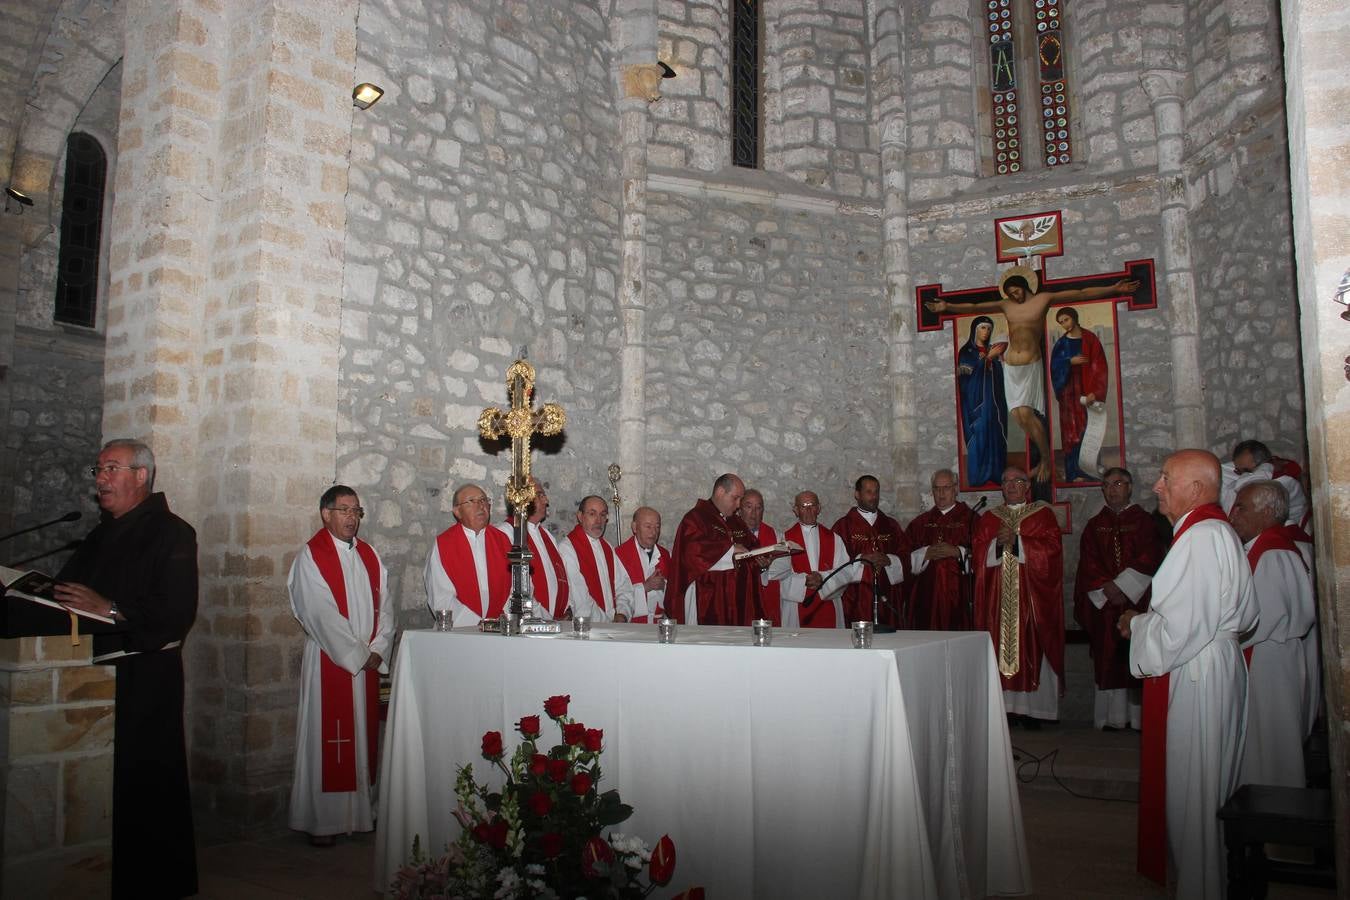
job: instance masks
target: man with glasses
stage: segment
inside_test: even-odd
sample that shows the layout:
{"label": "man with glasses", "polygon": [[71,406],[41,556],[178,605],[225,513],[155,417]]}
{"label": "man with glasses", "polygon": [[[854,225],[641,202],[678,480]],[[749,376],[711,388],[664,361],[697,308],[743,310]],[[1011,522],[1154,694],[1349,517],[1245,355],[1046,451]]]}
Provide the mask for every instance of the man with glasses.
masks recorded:
{"label": "man with glasses", "polygon": [[387,573],[374,549],[356,536],[364,513],[355,490],[338,484],[323,493],[318,505],[323,525],[299,552],[290,571],[288,583],[292,611],[305,632],[293,783],[290,800],[289,827],[308,833],[313,846],[332,846],[337,834],[373,831],[371,791],[376,775],[379,675],[387,670],[396,624],[386,589]]}
{"label": "man with glasses", "polygon": [[627,622],[633,610],[633,586],[627,568],[616,559],[615,550],[604,537],[608,522],[608,503],[597,495],[589,495],[580,501],[576,515],[576,525],[559,545],[570,588],[572,611],[577,616],[588,616],[594,621]]}
{"label": "man with glasses", "polygon": [[1115,626],[1124,610],[1144,611],[1148,607],[1151,579],[1166,552],[1150,514],[1131,502],[1132,476],[1127,470],[1113,466],[1103,475],[1102,492],[1107,505],[1087,522],[1082,534],[1074,594],[1074,618],[1088,634],[1096,687],[1093,726],[1103,730],[1141,728],[1141,683],[1129,672],[1129,647]]}
{"label": "man with glasses", "polygon": [[911,574],[908,604],[911,627],[926,630],[968,630],[971,626],[972,580],[969,576],[968,560],[976,515],[970,507],[957,499],[958,488],[955,474],[949,469],[939,469],[930,478],[933,507],[910,522],[905,533],[912,550],[910,556]]}
{"label": "man with glasses", "polygon": [[[90,471],[101,511],[100,520],[58,575],[53,597],[65,606],[112,620],[110,625],[82,617],[79,630],[93,634],[94,663],[111,663],[116,671],[113,780],[111,896],[115,897],[184,897],[197,893],[197,872],[183,720],[184,686],[181,645],[195,619],[198,594],[197,544],[194,529],[170,511],[163,493],[152,492],[156,461],[148,445],[134,440],[112,440],[103,447]],[[5,636],[69,634],[70,616],[47,607],[23,604],[27,609],[9,608],[3,631]]]}
{"label": "man with glasses", "polygon": [[835,568],[848,562],[849,556],[845,541],[830,529],[817,523],[822,508],[817,493],[803,490],[794,497],[793,510],[797,520],[784,534],[784,539],[802,546],[805,552],[773,560],[767,578],[780,578],[782,626],[788,628],[843,628],[845,624],[841,595],[846,587],[861,580],[866,569],[864,562],[857,560],[824,583]]}
{"label": "man with glasses", "polygon": [[501,530],[488,527],[491,507],[487,494],[477,484],[465,484],[456,490],[452,498],[452,508],[456,523],[438,536],[430,551],[425,569],[425,579],[429,608],[433,611],[450,610],[453,627],[474,626],[484,619],[496,619],[504,611],[511,589],[511,574],[508,557],[512,542]]}
{"label": "man with glasses", "polygon": [[1049,504],[1030,500],[1030,480],[1026,471],[1015,466],[1004,470],[1001,483],[1004,503],[984,513],[977,524],[973,547],[976,574],[974,615],[976,628],[987,630],[992,637],[1004,693],[1005,710],[1011,723],[1037,730],[1041,720],[1057,720],[1064,666],[1064,627],[1062,550],[1059,523]]}

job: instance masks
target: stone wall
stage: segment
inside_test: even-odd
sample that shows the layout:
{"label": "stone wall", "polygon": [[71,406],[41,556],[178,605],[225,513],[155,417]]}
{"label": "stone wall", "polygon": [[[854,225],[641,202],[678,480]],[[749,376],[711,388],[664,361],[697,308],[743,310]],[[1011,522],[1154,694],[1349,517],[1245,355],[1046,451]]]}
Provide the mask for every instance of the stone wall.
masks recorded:
{"label": "stone wall", "polygon": [[463,481],[477,481],[498,498],[511,457],[479,442],[475,423],[483,407],[506,405],[505,370],[524,345],[538,370],[538,401],[559,402],[568,411],[566,441],[534,461],[559,511],[605,485],[605,467],[616,458],[619,328],[616,293],[619,197],[615,84],[602,3],[429,4],[400,16],[365,5],[358,23],[358,70],[375,72],[391,94],[354,122],[342,331],[338,479],[359,490],[370,514],[362,530],[381,550],[407,624],[416,624],[424,606],[423,565],[434,535],[451,524],[451,492]]}

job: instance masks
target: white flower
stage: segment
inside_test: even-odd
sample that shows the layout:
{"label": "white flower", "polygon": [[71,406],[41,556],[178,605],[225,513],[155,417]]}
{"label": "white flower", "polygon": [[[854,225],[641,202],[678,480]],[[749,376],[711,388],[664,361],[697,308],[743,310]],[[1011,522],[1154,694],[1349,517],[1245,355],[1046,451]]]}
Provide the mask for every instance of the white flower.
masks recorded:
{"label": "white flower", "polygon": [[545,873],[545,867],[541,864],[528,864],[526,867],[527,874],[536,875],[541,875]]}
{"label": "white flower", "polygon": [[501,886],[494,894],[494,900],[511,900],[517,896],[521,880],[519,876],[513,869],[503,868],[498,872],[497,880]]}

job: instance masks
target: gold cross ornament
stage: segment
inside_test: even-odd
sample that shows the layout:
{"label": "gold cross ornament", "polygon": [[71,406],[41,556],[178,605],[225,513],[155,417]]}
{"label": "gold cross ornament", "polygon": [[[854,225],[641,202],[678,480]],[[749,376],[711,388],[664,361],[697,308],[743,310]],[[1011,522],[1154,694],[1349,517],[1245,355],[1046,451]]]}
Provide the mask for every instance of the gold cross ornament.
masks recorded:
{"label": "gold cross ornament", "polygon": [[523,358],[515,361],[507,370],[506,379],[510,408],[505,410],[495,407],[483,409],[478,421],[479,432],[485,439],[496,440],[508,435],[512,442],[512,473],[508,480],[506,494],[508,503],[522,515],[530,502],[534,499],[535,491],[530,475],[531,467],[531,437],[536,432],[545,436],[553,436],[561,432],[566,423],[565,411],[555,403],[547,403],[536,411],[530,407],[534,392],[535,368]]}

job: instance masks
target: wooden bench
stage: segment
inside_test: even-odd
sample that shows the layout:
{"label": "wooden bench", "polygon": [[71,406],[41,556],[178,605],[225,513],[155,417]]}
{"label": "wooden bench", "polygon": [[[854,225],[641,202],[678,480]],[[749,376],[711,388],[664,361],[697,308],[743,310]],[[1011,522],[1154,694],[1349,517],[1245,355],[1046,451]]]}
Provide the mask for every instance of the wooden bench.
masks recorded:
{"label": "wooden bench", "polygon": [[[1330,790],[1259,785],[1242,785],[1218,812],[1223,825],[1228,864],[1228,900],[1266,897],[1267,882],[1272,881],[1336,888],[1335,870],[1324,856],[1333,846],[1333,814]],[[1266,843],[1312,848],[1319,863],[1311,865],[1268,860],[1263,850]]]}

